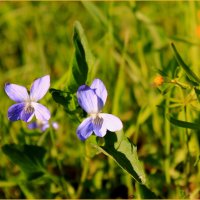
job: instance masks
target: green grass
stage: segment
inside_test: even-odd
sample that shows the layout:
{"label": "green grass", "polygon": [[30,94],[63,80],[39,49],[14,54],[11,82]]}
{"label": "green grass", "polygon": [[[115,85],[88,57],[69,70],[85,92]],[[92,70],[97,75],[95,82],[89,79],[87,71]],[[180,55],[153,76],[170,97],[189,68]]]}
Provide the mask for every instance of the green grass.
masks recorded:
{"label": "green grass", "polygon": [[112,160],[103,154],[95,154],[94,149],[86,145],[77,138],[76,129],[79,123],[76,117],[68,113],[53,100],[50,92],[40,101],[49,108],[52,114],[52,121],[59,122],[59,129],[54,132],[50,130],[44,133],[33,136],[34,131],[27,130],[26,122],[9,122],[7,118],[7,109],[13,103],[4,92],[4,83],[9,82],[29,87],[33,80],[46,74],[51,74],[51,87],[62,90],[66,89],[74,54],[73,39],[74,22],[78,20],[84,29],[91,51],[94,57],[94,65],[89,75],[91,79],[100,78],[105,84],[108,91],[108,98],[103,111],[117,115],[123,122],[125,135],[137,146],[139,158],[142,162],[149,184],[149,189],[161,198],[200,198],[200,194],[199,130],[181,128],[170,123],[166,115],[171,114],[177,119],[184,121],[199,123],[199,116],[200,106],[193,91],[190,86],[184,89],[173,83],[166,83],[156,88],[153,83],[155,77],[161,72],[167,81],[175,80],[183,84],[191,84],[186,77],[183,69],[178,66],[171,44],[173,42],[184,61],[199,78],[200,71],[200,61],[199,57],[200,45],[200,38],[197,28],[200,24],[200,3],[194,1],[154,2],[142,1],[112,2],[28,2],[0,2],[0,95],[1,99],[0,110],[0,148],[6,144],[40,144],[48,151],[44,159],[48,175],[31,181],[27,181],[18,166],[14,164],[0,151],[0,198],[129,198],[150,198],[151,194],[138,184]]}

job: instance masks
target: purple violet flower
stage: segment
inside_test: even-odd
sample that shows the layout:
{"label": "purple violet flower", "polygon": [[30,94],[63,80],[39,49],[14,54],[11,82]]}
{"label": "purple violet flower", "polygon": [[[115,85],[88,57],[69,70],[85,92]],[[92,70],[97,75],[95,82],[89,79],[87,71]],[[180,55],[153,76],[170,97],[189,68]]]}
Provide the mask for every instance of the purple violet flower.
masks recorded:
{"label": "purple violet flower", "polygon": [[[28,123],[28,128],[31,129],[37,129],[37,128],[41,130],[43,133],[48,127],[49,129],[50,125],[49,121],[45,120],[45,121],[36,120],[38,121],[33,122],[29,124]],[[57,122],[52,122],[51,124],[53,128],[53,129],[57,130],[58,128],[59,127]]]}
{"label": "purple violet flower", "polygon": [[32,85],[30,91],[30,95],[25,87],[19,85],[7,83],[5,86],[5,91],[9,97],[9,98],[13,100],[18,103],[11,106],[8,110],[8,117],[10,121],[22,120],[26,122],[30,122],[34,115],[35,115],[37,119],[42,121],[45,120],[49,120],[50,118],[50,113],[48,109],[44,106],[36,102],[41,99],[47,92],[50,86],[50,77],[51,76],[47,75],[42,77],[35,80]]}
{"label": "purple violet flower", "polygon": [[79,105],[87,112],[90,116],[84,120],[83,121],[78,127],[77,130],[77,135],[79,139],[84,140],[86,139],[94,132],[96,136],[103,137],[106,135],[107,130],[113,132],[121,130],[123,126],[121,120],[117,117],[111,114],[101,113],[102,108],[105,104],[107,96],[107,91],[103,83],[100,79],[95,79],[92,83],[90,87],[86,85],[83,85],[78,88],[77,95]]}

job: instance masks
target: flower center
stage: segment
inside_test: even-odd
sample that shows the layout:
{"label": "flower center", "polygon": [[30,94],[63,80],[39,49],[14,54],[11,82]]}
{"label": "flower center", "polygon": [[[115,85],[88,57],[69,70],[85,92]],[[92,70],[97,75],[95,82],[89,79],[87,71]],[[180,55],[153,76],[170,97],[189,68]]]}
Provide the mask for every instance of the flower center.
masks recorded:
{"label": "flower center", "polygon": [[25,108],[25,112],[28,113],[33,113],[34,112],[34,108],[29,101],[27,104],[26,102]]}
{"label": "flower center", "polygon": [[97,114],[91,114],[91,117],[94,119],[92,121],[94,125],[100,128],[101,128],[101,127],[103,123],[103,118],[102,118]]}

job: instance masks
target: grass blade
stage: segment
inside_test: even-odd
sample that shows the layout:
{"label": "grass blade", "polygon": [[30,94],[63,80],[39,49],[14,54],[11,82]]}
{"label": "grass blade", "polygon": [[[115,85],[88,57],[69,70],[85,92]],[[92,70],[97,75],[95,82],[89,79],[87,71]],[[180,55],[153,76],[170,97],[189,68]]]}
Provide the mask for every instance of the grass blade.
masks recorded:
{"label": "grass blade", "polygon": [[200,128],[199,124],[185,121],[180,120],[176,119],[168,114],[166,117],[167,117],[167,118],[170,122],[171,123],[175,125],[176,126],[184,128],[195,129],[200,129]]}
{"label": "grass blade", "polygon": [[198,76],[187,66],[181,57],[176,48],[174,44],[172,42],[171,46],[172,44],[172,48],[175,54],[175,56],[177,60],[180,65],[184,70],[189,79],[195,83],[200,84],[200,80]]}

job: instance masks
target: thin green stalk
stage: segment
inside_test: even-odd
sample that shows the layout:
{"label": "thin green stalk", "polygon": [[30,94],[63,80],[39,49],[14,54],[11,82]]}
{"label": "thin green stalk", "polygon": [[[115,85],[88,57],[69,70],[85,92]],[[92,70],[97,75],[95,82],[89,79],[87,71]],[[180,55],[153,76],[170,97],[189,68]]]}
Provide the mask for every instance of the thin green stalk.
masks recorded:
{"label": "thin green stalk", "polygon": [[43,143],[45,139],[48,134],[48,131],[45,131],[41,136],[38,141],[37,144],[38,146],[42,146]]}
{"label": "thin green stalk", "polygon": [[126,184],[126,185],[128,189],[128,196],[129,198],[133,196],[134,192],[132,181],[132,177],[128,174],[125,174]]}
{"label": "thin green stalk", "polygon": [[[166,117],[165,119],[165,123],[164,127],[165,131],[165,157],[166,155],[164,163],[165,169],[165,175],[166,183],[169,184],[170,184],[171,180],[170,179],[170,173],[169,175],[170,167],[170,157],[169,159],[170,153],[171,138],[170,127],[170,123],[167,119]],[[166,99],[165,113],[165,117],[167,113],[169,113],[170,96],[171,95],[170,92],[169,92]]]}
{"label": "thin green stalk", "polygon": [[3,187],[13,187],[17,185],[17,183],[13,181],[14,182],[10,181],[0,181],[0,188]]}
{"label": "thin green stalk", "polygon": [[141,42],[138,42],[137,46],[138,48],[138,56],[141,68],[142,76],[144,79],[145,80],[147,80],[148,74],[148,68],[145,60],[145,56],[143,50],[143,41],[139,41]]}
{"label": "thin green stalk", "polygon": [[[85,157],[83,169],[80,182],[77,190],[77,194],[76,199],[79,199],[80,198],[84,188],[84,183],[87,177],[87,176],[89,169],[89,164],[90,160],[89,157]],[[86,151],[86,143],[85,145],[85,153]]]}
{"label": "thin green stalk", "polygon": [[[190,158],[189,143],[190,138],[188,130],[186,127],[185,131],[186,139],[186,146],[187,150],[186,155],[185,166],[186,182],[186,187],[187,189],[189,185],[190,169]],[[185,117],[185,121],[187,121],[187,108],[185,105],[184,109]]]}
{"label": "thin green stalk", "polygon": [[[67,187],[65,187],[65,184],[64,175],[60,161],[57,159],[56,158],[56,163],[60,172],[61,176],[60,180],[61,188],[62,186],[64,193],[65,191],[66,198],[70,198],[69,195],[69,193]],[[57,150],[55,142],[55,137],[54,132],[51,126],[50,129],[50,136],[52,144],[53,147],[56,152],[56,156],[57,154]]]}
{"label": "thin green stalk", "polygon": [[[13,143],[17,144],[18,142],[16,135],[16,132],[10,130],[12,129],[9,128],[10,135],[12,140],[12,144]],[[10,124],[10,126],[11,126],[11,125]]]}
{"label": "thin green stalk", "polygon": [[142,199],[141,196],[139,188],[139,183],[136,182],[135,187],[136,187],[136,191],[134,195],[134,197],[135,195],[138,200]]}
{"label": "thin green stalk", "polygon": [[27,199],[36,199],[36,198],[29,190],[24,183],[19,183],[18,185],[20,188],[22,192],[23,192]]}
{"label": "thin green stalk", "polygon": [[34,17],[35,26],[37,31],[38,37],[37,41],[38,53],[39,57],[40,55],[40,59],[41,69],[44,74],[47,70],[47,63],[44,51],[44,40],[42,34],[42,27],[40,23],[39,22],[39,16],[40,18],[39,14],[40,14],[39,12],[35,12],[35,19]]}
{"label": "thin green stalk", "polygon": [[116,87],[117,88],[114,93],[113,103],[112,112],[113,114],[117,115],[119,114],[119,110],[120,100],[123,93],[124,88],[125,72],[125,59],[127,48],[128,43],[129,39],[129,32],[126,32],[124,38],[124,44],[122,52],[122,56],[120,62],[120,66],[117,80]]}
{"label": "thin green stalk", "polygon": [[[188,33],[194,40],[194,41],[198,40],[196,33],[197,23],[197,17],[196,19],[197,11],[197,6],[195,4],[197,3],[194,1],[189,1],[189,9],[187,9],[188,15],[188,23],[189,23],[187,27]],[[189,53],[191,58],[193,70],[198,74],[200,72],[199,69],[199,46],[195,45],[192,45]]]}

